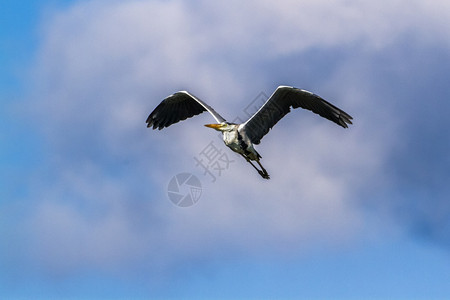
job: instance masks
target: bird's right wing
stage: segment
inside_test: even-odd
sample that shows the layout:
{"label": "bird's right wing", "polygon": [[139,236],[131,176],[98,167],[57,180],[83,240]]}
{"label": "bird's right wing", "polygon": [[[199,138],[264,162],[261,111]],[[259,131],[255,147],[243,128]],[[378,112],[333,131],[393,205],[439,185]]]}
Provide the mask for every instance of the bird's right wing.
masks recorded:
{"label": "bird's right wing", "polygon": [[199,114],[207,110],[219,124],[226,120],[221,116],[211,107],[193,95],[185,91],[180,91],[164,99],[153,111],[149,116],[146,121],[148,127],[158,128],[160,130],[173,124]]}
{"label": "bird's right wing", "polygon": [[260,109],[246,122],[240,126],[239,130],[244,131],[252,143],[259,144],[263,136],[268,133],[271,128],[290,111],[290,108],[296,108],[300,107],[311,111],[347,129],[348,124],[352,124],[350,115],[335,106],[318,96],[310,92],[292,87],[286,86],[279,86],[276,90]]}

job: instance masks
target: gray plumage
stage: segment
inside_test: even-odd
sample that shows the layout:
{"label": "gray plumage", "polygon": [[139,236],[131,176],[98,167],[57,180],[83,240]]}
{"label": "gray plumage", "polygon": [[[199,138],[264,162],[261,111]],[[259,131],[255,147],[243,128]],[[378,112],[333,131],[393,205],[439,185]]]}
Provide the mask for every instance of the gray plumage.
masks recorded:
{"label": "gray plumage", "polygon": [[318,96],[308,91],[287,86],[279,86],[276,90],[260,109],[248,120],[239,128],[245,132],[253,144],[259,144],[263,136],[267,134],[272,127],[289,112],[291,107],[295,109],[299,107],[309,110],[347,129],[348,124],[352,124],[350,115],[335,106]]}

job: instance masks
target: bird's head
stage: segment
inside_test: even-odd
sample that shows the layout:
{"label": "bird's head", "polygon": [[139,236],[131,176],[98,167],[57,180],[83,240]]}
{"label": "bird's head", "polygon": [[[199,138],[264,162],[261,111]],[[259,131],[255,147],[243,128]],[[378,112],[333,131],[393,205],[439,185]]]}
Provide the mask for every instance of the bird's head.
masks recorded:
{"label": "bird's head", "polygon": [[204,126],[215,129],[215,130],[220,131],[222,132],[227,131],[233,130],[236,126],[236,124],[228,123],[226,122],[222,122],[224,123],[212,124],[208,124],[204,125]]}

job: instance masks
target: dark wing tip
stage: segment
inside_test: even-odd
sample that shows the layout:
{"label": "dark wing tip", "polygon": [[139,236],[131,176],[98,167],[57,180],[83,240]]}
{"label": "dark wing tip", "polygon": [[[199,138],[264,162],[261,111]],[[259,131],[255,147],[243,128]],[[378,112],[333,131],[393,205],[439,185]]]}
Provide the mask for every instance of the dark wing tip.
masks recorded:
{"label": "dark wing tip", "polygon": [[309,91],[303,89],[299,89],[294,87],[284,86],[280,86],[279,88],[290,90],[301,93],[307,97],[307,99],[310,99],[309,104],[306,100],[304,103],[299,102],[296,106],[292,106],[295,108],[299,106],[312,111],[329,120],[339,125],[344,128],[348,128],[348,125],[353,124],[351,120],[353,119],[349,114],[332,104],[325,100],[321,97]]}
{"label": "dark wing tip", "polygon": [[152,125],[152,121],[151,116],[150,114],[146,120],[147,128],[150,128]]}
{"label": "dark wing tip", "polygon": [[345,128],[348,128],[348,125],[352,125],[353,124],[351,120],[353,119],[352,117],[343,111],[341,109],[339,116],[339,125],[340,125]]}
{"label": "dark wing tip", "polygon": [[160,130],[178,122],[199,114],[207,110],[206,107],[210,108],[200,100],[187,92],[188,91],[179,91],[165,98],[150,114],[146,120],[147,128],[159,129]]}
{"label": "dark wing tip", "polygon": [[157,121],[154,116],[154,113],[151,113],[146,120],[147,128],[151,128],[151,126],[153,130],[157,128],[158,126]]}

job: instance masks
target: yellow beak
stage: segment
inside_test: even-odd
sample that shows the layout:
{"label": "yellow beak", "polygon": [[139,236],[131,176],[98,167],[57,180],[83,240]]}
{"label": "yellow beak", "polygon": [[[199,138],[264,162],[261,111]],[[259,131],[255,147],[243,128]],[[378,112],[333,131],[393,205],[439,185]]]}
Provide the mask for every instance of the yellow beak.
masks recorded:
{"label": "yellow beak", "polygon": [[221,128],[222,126],[222,124],[205,124],[207,125],[203,125],[210,128],[216,129],[216,130]]}

